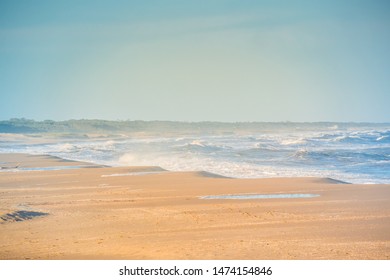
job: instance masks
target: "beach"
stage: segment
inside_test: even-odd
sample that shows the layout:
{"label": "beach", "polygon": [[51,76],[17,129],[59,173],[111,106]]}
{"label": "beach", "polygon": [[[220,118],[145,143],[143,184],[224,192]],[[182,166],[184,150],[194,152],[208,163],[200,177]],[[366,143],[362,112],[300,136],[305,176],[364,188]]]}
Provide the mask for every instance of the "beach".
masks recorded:
{"label": "beach", "polygon": [[[11,167],[0,171],[0,259],[183,259],[187,260],[206,259],[364,259],[390,259],[390,184],[349,184],[328,178],[317,178],[313,177],[244,179],[229,178],[206,172],[171,172],[155,166],[135,167],[111,167],[61,159],[53,156],[21,154],[0,154],[1,167]],[[240,195],[256,194],[267,195],[285,195],[279,198],[245,199],[221,199],[213,195]],[[309,197],[288,197],[292,194],[305,194]]]}

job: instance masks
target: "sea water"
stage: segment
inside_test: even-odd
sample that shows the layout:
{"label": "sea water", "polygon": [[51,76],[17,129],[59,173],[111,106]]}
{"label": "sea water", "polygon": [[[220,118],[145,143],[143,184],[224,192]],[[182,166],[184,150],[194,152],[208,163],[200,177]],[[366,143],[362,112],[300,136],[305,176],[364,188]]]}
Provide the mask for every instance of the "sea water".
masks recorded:
{"label": "sea water", "polygon": [[[234,124],[225,125],[223,130],[219,129],[218,123],[213,123],[213,127],[204,132],[198,128],[198,123],[189,124],[185,133],[178,128],[167,133],[149,131],[143,134],[107,133],[98,137],[81,135],[71,137],[59,134],[54,136],[47,133],[23,134],[0,134],[0,153],[15,152],[37,154],[47,154],[61,157],[65,159],[84,161],[111,166],[159,166],[170,171],[205,171],[235,178],[294,177],[308,176],[327,177],[353,183],[390,183],[390,124],[356,124],[334,123],[327,125],[322,124],[286,123],[282,125],[279,123],[255,126],[236,131]],[[190,133],[192,126],[194,133]]]}

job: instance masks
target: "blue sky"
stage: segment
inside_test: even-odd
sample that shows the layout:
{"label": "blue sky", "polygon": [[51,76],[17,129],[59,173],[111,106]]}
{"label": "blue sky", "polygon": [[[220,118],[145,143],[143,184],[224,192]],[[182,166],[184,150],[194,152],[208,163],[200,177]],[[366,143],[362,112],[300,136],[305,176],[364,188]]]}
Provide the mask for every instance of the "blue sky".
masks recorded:
{"label": "blue sky", "polygon": [[84,118],[200,121],[349,121],[390,122],[390,54],[390,1],[231,1],[227,0],[201,1],[16,1],[1,0],[0,5],[0,119],[23,117],[39,120],[50,119],[59,120]]}

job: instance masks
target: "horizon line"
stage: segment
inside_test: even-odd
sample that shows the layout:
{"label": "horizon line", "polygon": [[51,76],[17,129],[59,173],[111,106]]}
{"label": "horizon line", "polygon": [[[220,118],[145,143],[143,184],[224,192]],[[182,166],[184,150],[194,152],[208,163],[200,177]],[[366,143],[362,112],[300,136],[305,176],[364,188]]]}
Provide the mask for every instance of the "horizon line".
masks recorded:
{"label": "horizon line", "polygon": [[23,118],[11,118],[4,120],[0,120],[0,122],[23,121],[30,121],[39,123],[50,122],[61,123],[59,122],[80,121],[95,121],[118,122],[160,122],[183,123],[224,123],[228,124],[247,123],[308,123],[312,124],[319,123],[349,124],[390,124],[390,121],[377,122],[369,121],[325,121],[321,120],[311,121],[291,121],[287,120],[281,121],[231,121],[209,120],[195,121],[173,120],[162,120],[154,119],[156,120],[126,119],[115,119],[117,120],[110,119],[88,118],[73,119],[55,120],[50,119],[40,120],[31,119],[22,117]]}

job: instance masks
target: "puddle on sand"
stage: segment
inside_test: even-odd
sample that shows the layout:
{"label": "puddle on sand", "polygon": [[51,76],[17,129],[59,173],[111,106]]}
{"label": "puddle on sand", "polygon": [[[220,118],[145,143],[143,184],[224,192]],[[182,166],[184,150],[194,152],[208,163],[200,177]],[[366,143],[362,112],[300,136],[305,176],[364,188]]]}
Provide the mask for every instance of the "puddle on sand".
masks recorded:
{"label": "puddle on sand", "polygon": [[317,194],[311,194],[299,193],[289,194],[285,193],[287,194],[238,194],[220,195],[201,196],[200,199],[284,199],[303,198],[311,198],[320,196]]}

